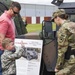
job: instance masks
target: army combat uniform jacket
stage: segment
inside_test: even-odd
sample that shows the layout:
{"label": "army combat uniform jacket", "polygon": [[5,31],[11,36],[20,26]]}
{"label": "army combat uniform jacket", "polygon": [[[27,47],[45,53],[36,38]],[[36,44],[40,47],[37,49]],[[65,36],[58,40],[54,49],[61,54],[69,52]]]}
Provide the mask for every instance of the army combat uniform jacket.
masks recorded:
{"label": "army combat uniform jacket", "polygon": [[75,49],[75,23],[74,22],[66,21],[64,22],[66,23],[63,23],[57,33],[58,41],[58,57],[57,61],[56,68],[61,69],[59,68],[63,68],[65,61],[65,54],[68,49],[68,46],[70,46],[72,51],[73,50]]}
{"label": "army combat uniform jacket", "polygon": [[24,50],[22,49],[20,50],[18,51],[20,52],[13,53],[12,51],[8,50],[4,50],[4,52],[1,57],[2,69],[2,75],[16,75],[16,69],[15,60],[21,57]]}

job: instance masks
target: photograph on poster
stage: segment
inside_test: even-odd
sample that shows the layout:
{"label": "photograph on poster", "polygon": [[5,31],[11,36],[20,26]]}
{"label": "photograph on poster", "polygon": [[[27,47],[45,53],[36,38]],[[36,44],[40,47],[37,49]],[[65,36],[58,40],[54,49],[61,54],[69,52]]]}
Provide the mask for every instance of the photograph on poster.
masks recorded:
{"label": "photograph on poster", "polygon": [[[32,59],[38,60],[39,59],[40,51],[41,53],[41,48],[36,48],[28,47],[24,47],[23,48],[24,49],[23,56],[25,58],[28,60],[34,60]],[[22,47],[17,47],[15,48],[18,50],[21,48],[22,48]]]}
{"label": "photograph on poster", "polygon": [[28,60],[32,60],[33,59],[37,60],[38,58],[39,51],[38,48],[24,48],[24,54],[23,52],[24,57]]}

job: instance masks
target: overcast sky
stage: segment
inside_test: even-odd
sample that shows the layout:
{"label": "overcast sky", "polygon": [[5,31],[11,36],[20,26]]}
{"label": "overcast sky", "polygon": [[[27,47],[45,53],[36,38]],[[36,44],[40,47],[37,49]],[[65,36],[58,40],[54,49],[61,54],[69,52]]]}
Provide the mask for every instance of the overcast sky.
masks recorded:
{"label": "overcast sky", "polygon": [[[43,2],[43,1],[47,2],[51,2],[53,0],[24,0],[27,1],[33,2],[31,1],[36,2]],[[75,2],[75,0],[64,0],[64,2]],[[19,0],[12,0],[15,1],[21,1]],[[22,0],[21,0],[22,2],[24,1]]]}
{"label": "overcast sky", "polygon": [[[17,1],[21,3],[27,3],[40,4],[46,4],[50,5],[52,1],[53,0],[14,0],[12,1]],[[75,0],[64,0],[64,2],[75,2]]]}

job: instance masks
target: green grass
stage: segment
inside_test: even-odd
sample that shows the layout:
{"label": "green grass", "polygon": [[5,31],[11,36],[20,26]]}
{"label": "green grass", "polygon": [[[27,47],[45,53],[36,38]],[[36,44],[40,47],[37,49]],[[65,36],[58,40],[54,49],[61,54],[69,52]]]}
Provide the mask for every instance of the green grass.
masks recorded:
{"label": "green grass", "polygon": [[33,32],[40,32],[42,29],[42,24],[28,24],[26,28],[27,28],[28,33]]}

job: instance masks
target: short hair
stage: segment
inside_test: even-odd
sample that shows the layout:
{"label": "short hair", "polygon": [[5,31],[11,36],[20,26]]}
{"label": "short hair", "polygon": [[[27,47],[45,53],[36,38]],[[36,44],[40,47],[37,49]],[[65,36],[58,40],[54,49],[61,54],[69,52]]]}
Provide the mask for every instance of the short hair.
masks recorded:
{"label": "short hair", "polygon": [[3,39],[2,43],[2,47],[5,48],[6,48],[6,44],[7,45],[12,42],[13,42],[10,38],[6,38],[4,39]]}
{"label": "short hair", "polygon": [[10,6],[12,8],[17,7],[20,11],[21,9],[21,5],[17,2],[12,2]]}

